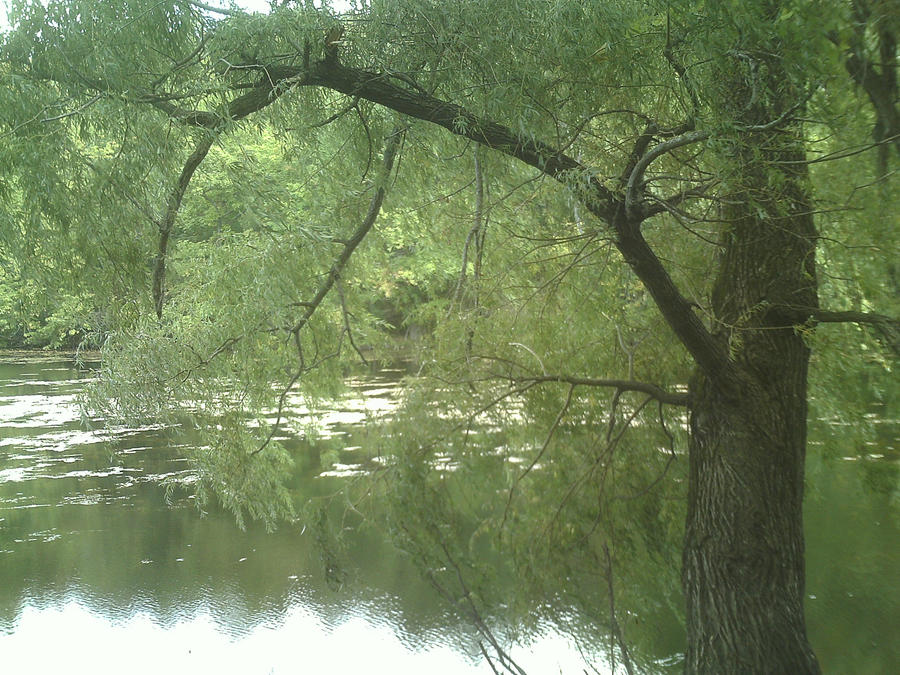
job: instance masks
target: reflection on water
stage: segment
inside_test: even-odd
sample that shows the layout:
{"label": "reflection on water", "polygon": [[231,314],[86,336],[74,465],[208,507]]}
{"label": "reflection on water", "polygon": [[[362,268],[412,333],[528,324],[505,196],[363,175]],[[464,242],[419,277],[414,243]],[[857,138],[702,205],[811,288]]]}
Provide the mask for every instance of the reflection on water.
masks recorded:
{"label": "reflection on water", "polygon": [[[28,672],[73,672],[73,664],[85,664],[83,671],[76,666],[74,672],[151,674],[166,673],[366,673],[426,673],[443,674],[488,672],[448,645],[436,642],[424,648],[402,642],[393,625],[380,625],[367,618],[352,618],[332,627],[297,603],[276,623],[260,623],[236,637],[223,632],[221,622],[208,612],[200,612],[166,627],[140,609],[120,621],[96,615],[73,601],[44,610],[25,607],[13,636],[0,640],[5,663],[28,664]],[[566,655],[573,646],[559,636],[549,635],[530,645],[531,656],[526,658],[534,673],[581,672],[581,664],[571,652],[567,658],[540,658],[545,654]],[[53,652],[46,651],[47,636],[52,636]]]}
{"label": "reflection on water", "polygon": [[[339,555],[348,572],[340,589],[328,586],[321,550],[312,533],[287,526],[270,535],[252,526],[241,532],[229,515],[213,512],[201,517],[188,490],[176,487],[192,479],[180,449],[160,429],[120,428],[100,433],[85,429],[74,399],[86,376],[51,358],[24,357],[0,360],[0,650],[4,672],[178,673],[197,672],[236,673],[440,673],[493,672],[477,653],[466,623],[452,613],[405,559],[373,532],[356,532]],[[342,477],[362,473],[374,460],[365,452],[365,421],[391,411],[395,404],[392,374],[351,382],[352,396],[333,405],[320,419],[320,444],[333,440],[340,460],[323,473],[318,458],[319,449],[296,443],[297,471],[293,484],[305,494],[320,495],[335,491]],[[535,672],[582,672],[584,657],[566,639],[550,630],[537,641],[512,653]]]}
{"label": "reflection on water", "polygon": [[[191,499],[184,451],[159,429],[119,428],[101,433],[86,430],[74,400],[85,376],[51,357],[0,357],[0,673],[185,673],[492,673],[471,637],[467,623],[448,608],[402,556],[371,531],[357,530],[337,554],[347,571],[340,589],[328,584],[325,561],[312,529],[285,527],[270,535],[252,526],[241,532],[229,515],[212,512],[201,518]],[[900,648],[892,636],[900,615],[900,512],[895,439],[889,438],[866,459],[824,461],[816,451],[808,459],[806,518],[808,584],[807,614],[810,637],[826,672],[888,673],[900,662]],[[367,453],[366,420],[390,413],[395,404],[391,374],[352,382],[352,395],[324,412],[317,446],[290,440],[297,462],[293,486],[304,496],[333,493],[345,478],[370,470],[379,459]],[[510,650],[529,673],[583,673],[587,659],[597,668],[605,645],[586,656],[550,626],[536,642]],[[677,625],[653,625],[659,647],[682,644],[684,630]],[[811,448],[842,446],[836,428],[813,430]],[[663,672],[679,672],[678,646],[670,646],[657,662]],[[320,453],[331,454],[323,472]]]}
{"label": "reflection on water", "polygon": [[[474,670],[471,664],[447,646],[435,646],[426,650],[411,650],[402,643],[390,626],[380,626],[367,619],[352,618],[336,626],[329,625],[297,603],[276,623],[259,623],[235,637],[223,631],[220,619],[202,610],[166,626],[161,625],[152,615],[137,608],[121,621],[107,616],[99,616],[74,601],[44,610],[26,607],[12,637],[1,642],[5,661],[40,667],[30,672],[71,672],[71,663],[90,664],[90,672],[129,673],[189,672],[232,673],[263,673],[276,672],[345,673],[372,672],[372,664],[391,664],[392,672],[411,673],[453,673]],[[42,649],[49,636],[53,636],[53,654]]]}

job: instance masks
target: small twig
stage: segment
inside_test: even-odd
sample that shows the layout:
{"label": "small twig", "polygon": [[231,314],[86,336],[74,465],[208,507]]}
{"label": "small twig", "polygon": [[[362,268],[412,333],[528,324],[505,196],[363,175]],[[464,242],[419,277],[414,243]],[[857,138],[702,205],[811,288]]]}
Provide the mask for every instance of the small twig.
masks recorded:
{"label": "small twig", "polygon": [[690,97],[692,106],[692,116],[696,116],[700,108],[699,98],[690,79],[687,74],[686,68],[676,58],[674,54],[673,45],[671,37],[670,14],[667,7],[666,24],[666,43],[663,52],[666,59],[678,75]]}
{"label": "small twig", "polygon": [[758,132],[767,131],[776,128],[788,120],[794,112],[804,106],[811,94],[794,105],[777,118],[767,123],[759,125],[737,126],[736,128],[741,131]]}
{"label": "small twig", "polygon": [[517,478],[509,490],[506,505],[502,519],[498,530],[502,530],[507,520],[515,492],[520,482],[531,472],[541,459],[545,453],[553,436],[570,405],[576,385],[572,384],[569,388],[566,399],[549,430],[541,448],[532,461]]}
{"label": "small twig", "polygon": [[[622,657],[623,664],[625,667],[628,675],[634,675],[634,670],[621,629],[616,617],[612,564],[611,556],[606,542],[604,542],[603,547],[606,563],[605,570],[608,589],[610,616],[610,622],[613,636],[618,644]],[[615,672],[615,652],[611,649],[611,655],[613,663],[612,672]]]}
{"label": "small twig", "polygon": [[478,645],[481,652],[487,663],[495,675],[500,675],[500,673],[494,665],[492,657],[488,653],[481,641],[478,641]]}
{"label": "small twig", "polygon": [[369,363],[362,352],[356,344],[354,340],[349,321],[349,313],[347,309],[341,281],[340,278],[336,282],[336,287],[341,307],[344,327],[350,343],[354,350],[358,355],[364,364],[368,367]]}
{"label": "small twig", "polygon": [[714,197],[706,197],[706,193],[721,181],[713,180],[681,191],[669,197],[662,198],[651,195],[649,197],[657,204],[648,206],[644,212],[648,218],[665,211],[673,213],[679,205],[692,197],[696,197],[708,199],[714,199]]}
{"label": "small twig", "polygon": [[607,442],[606,446],[590,467],[582,474],[580,478],[572,482],[565,494],[559,503],[553,517],[549,519],[543,531],[543,535],[547,536],[551,528],[559,519],[566,504],[579,487],[594,474],[596,467],[607,457],[611,457],[623,437],[633,422],[653,398],[648,396],[631,413],[625,421],[616,436],[612,440]]}
{"label": "small twig", "polygon": [[833,161],[843,159],[857,155],[892,142],[900,140],[900,134],[899,134],[874,142],[862,145],[852,150],[839,150],[813,159],[791,160],[778,160],[774,163],[781,165],[814,164],[829,161]]}
{"label": "small twig", "polygon": [[541,368],[544,377],[548,377],[546,369],[542,361],[535,351],[529,347],[521,343],[517,342],[511,342],[507,345],[520,347],[530,353],[538,362]]}
{"label": "small twig", "polygon": [[239,16],[245,13],[225,8],[216,7],[196,0],[186,0],[188,4],[203,10],[227,16]]}
{"label": "small twig", "polygon": [[383,70],[387,76],[395,78],[411,86],[420,94],[428,95],[429,93],[409,76],[404,73],[387,69]]}
{"label": "small twig", "polygon": [[[371,167],[373,158],[373,147],[374,145],[368,123],[359,105],[359,98],[357,97],[354,102],[354,106],[367,138],[367,162],[362,175],[364,181]],[[401,153],[397,151],[398,161],[398,171]],[[399,132],[395,129],[394,134]],[[389,176],[390,167],[387,172]]]}
{"label": "small twig", "polygon": [[443,551],[446,559],[454,569],[459,584],[462,591],[462,597],[466,600],[472,620],[476,627],[489,642],[499,657],[502,665],[507,669],[519,675],[527,675],[526,671],[522,669],[500,645],[493,633],[485,622],[473,601],[471,592],[465,582],[461,569],[449,550],[445,542],[441,539],[439,544]]}
{"label": "small twig", "polygon": [[616,389],[610,404],[610,408],[609,421],[607,427],[606,438],[606,442],[609,443],[615,428],[616,418],[619,402],[623,393],[621,389]]}
{"label": "small twig", "polygon": [[250,453],[250,457],[255,456],[268,446],[275,434],[280,428],[283,414],[283,410],[287,395],[299,379],[304,371],[301,366],[295,373],[287,385],[282,391],[279,400],[276,422],[272,426],[269,433],[263,443],[255,450]]}
{"label": "small twig", "polygon": [[357,97],[350,105],[339,111],[331,115],[324,120],[311,124],[309,128],[314,129],[323,127],[333,122],[342,117],[352,110],[357,106],[359,100]]}
{"label": "small twig", "polygon": [[76,115],[91,105],[95,103],[103,97],[103,94],[98,94],[74,110],[51,117],[43,118],[39,121],[44,123],[62,119]]}
{"label": "small twig", "polygon": [[677,457],[675,450],[675,439],[671,432],[667,429],[662,408],[662,403],[659,401],[659,420],[660,426],[669,440],[669,457],[662,471],[652,482],[639,492],[635,494],[623,496],[616,496],[615,499],[622,501],[630,501],[641,497],[647,494],[652,490],[664,479],[673,463]]}

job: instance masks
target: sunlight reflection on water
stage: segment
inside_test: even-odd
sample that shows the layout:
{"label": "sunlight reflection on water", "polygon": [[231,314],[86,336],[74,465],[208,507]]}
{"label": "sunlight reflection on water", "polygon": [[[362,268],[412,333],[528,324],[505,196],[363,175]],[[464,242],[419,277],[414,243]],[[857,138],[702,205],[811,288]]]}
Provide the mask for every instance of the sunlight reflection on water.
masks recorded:
{"label": "sunlight reflection on water", "polygon": [[[32,672],[151,673],[279,673],[372,672],[374,664],[390,665],[391,671],[397,673],[456,673],[477,671],[446,646],[422,652],[411,652],[403,646],[390,629],[375,626],[357,617],[330,629],[303,607],[294,606],[278,625],[259,625],[240,637],[229,637],[208,613],[204,612],[166,627],[161,626],[145,613],[139,612],[118,623],[94,614],[74,600],[63,605],[42,609],[25,606],[14,634],[0,637],[0,647],[6,663],[24,665]],[[46,649],[48,636],[53,636],[54,649]]]}
{"label": "sunlight reflection on water", "polygon": [[[492,672],[486,663],[476,664],[446,644],[406,646],[389,619],[381,624],[356,615],[330,625],[302,606],[295,603],[278,621],[258,624],[237,635],[223,630],[222,624],[205,609],[162,626],[150,613],[138,610],[118,619],[98,615],[74,599],[47,607],[24,606],[12,634],[0,635],[0,649],[7,667],[14,665],[30,673],[158,674],[205,673],[250,675],[256,673],[372,673],[448,675]],[[520,658],[536,672],[580,672],[584,665],[573,652],[571,643],[559,635],[547,634],[514,658]],[[46,649],[52,635],[53,649]]]}

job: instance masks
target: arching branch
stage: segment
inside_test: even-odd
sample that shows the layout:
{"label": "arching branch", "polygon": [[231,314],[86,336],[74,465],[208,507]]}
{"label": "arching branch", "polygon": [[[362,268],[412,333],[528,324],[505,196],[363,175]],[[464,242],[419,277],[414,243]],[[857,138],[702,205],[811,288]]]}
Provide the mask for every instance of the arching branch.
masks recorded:
{"label": "arching branch", "polygon": [[206,133],[187,160],[177,181],[169,193],[163,218],[158,224],[159,230],[159,238],[152,283],[152,291],[155,310],[158,318],[161,318],[165,299],[165,281],[167,248],[170,235],[183,198],[196,169],[206,156],[217,136],[213,133]]}
{"label": "arching branch", "polygon": [[711,135],[709,131],[702,130],[698,131],[691,131],[663,142],[655,146],[641,157],[629,175],[626,187],[625,202],[626,213],[631,217],[637,215],[635,211],[640,203],[638,191],[643,180],[644,173],[652,162],[659,157],[677,148],[708,139]]}
{"label": "arching branch", "polygon": [[[715,380],[725,383],[734,370],[727,352],[713,337],[640,232],[640,223],[648,216],[643,206],[627,211],[624,196],[609,189],[591,168],[550,144],[473,113],[461,106],[396,82],[392,74],[347,67],[334,59],[297,65],[259,66],[263,76],[253,88],[230,102],[224,115],[215,112],[185,109],[152,95],[142,101],[135,96],[131,100],[151,105],[181,123],[215,130],[228,121],[240,119],[267,106],[283,93],[295,87],[322,87],[354,98],[364,99],[408,116],[432,123],[531,166],[569,187],[590,212],[610,227],[615,235],[615,244],[625,260],[645,286],[668,324],[699,366]],[[634,187],[653,158],[675,147],[699,140],[706,132],[690,132],[683,136],[668,140],[644,156],[632,172],[632,198],[635,202]]]}

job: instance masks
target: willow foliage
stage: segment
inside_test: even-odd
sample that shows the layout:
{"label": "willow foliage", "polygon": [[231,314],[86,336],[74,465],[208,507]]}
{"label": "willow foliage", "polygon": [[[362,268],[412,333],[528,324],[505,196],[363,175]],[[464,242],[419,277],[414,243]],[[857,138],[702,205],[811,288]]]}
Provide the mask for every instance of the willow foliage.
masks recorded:
{"label": "willow foliage", "polygon": [[[642,579],[653,594],[633,598],[622,583],[621,606],[661,616],[680,613],[673,597],[686,491],[684,393],[696,356],[623,245],[606,202],[643,216],[637,225],[691,314],[713,333],[732,330],[737,353],[742,327],[717,324],[710,284],[731,235],[722,215],[744,186],[765,183],[765,193],[747,196],[764,219],[766,199],[797,178],[791,166],[758,166],[771,148],[746,139],[802,129],[816,211],[822,305],[897,315],[895,196],[883,164],[874,163],[870,134],[882,121],[853,75],[851,56],[877,63],[878,35],[893,29],[893,3],[650,2],[374,0],[343,14],[307,3],[278,3],[268,14],[210,13],[192,2],[59,0],[13,3],[14,30],[3,36],[0,69],[2,252],[0,306],[29,283],[57,301],[48,288],[74,288],[65,318],[103,348],[103,366],[86,404],[119,422],[157,420],[191,435],[202,496],[270,525],[298,512],[284,483],[292,459],[283,441],[300,432],[299,411],[339,392],[342,378],[366,361],[412,355],[417,366],[396,419],[381,431],[389,466],[365,492],[383,498],[368,515],[422,561],[423,570],[447,595],[479,612],[505,604],[553,614],[561,597],[580,605],[592,625],[618,629],[604,607],[614,580]],[[800,320],[792,327],[814,346],[814,409],[828,416],[873,393],[884,404],[894,395],[891,335],[854,324],[829,333]],[[529,593],[498,598],[496,578],[507,572]],[[777,112],[775,119],[746,120],[750,108]],[[210,150],[184,179],[192,157],[211,140]],[[570,588],[595,587],[590,597],[570,597]],[[166,293],[150,297],[162,268]],[[357,77],[353,95],[339,77]]]}

